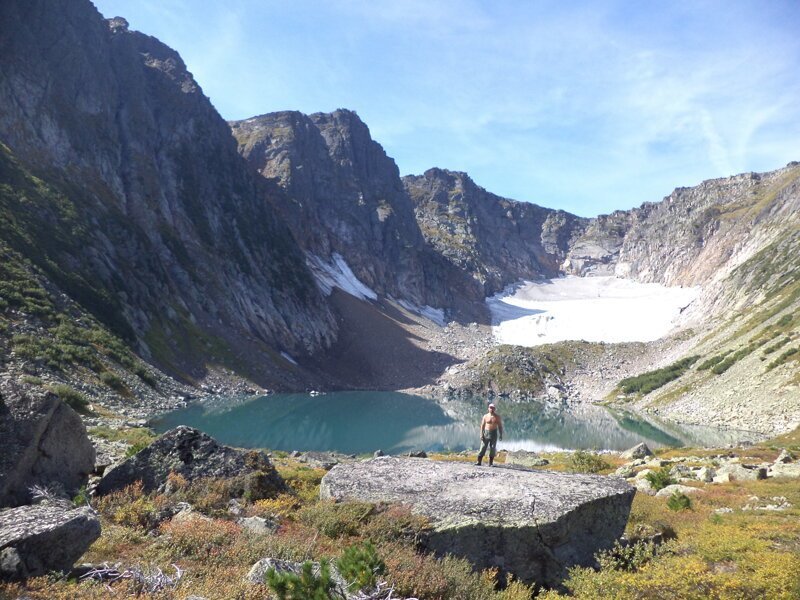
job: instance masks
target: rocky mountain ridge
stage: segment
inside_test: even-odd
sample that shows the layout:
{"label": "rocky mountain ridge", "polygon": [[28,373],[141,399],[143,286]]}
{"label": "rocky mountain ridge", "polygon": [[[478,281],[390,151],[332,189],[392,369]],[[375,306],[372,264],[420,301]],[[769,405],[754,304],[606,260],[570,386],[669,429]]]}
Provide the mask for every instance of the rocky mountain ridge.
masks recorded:
{"label": "rocky mountain ridge", "polygon": [[175,373],[200,376],[212,345],[232,354],[276,348],[305,354],[329,346],[337,327],[292,236],[270,205],[271,194],[240,160],[226,124],[210,104],[176,52],[151,37],[129,30],[123,19],[104,20],[89,1],[72,2],[5,2],[1,8],[0,65],[0,134],[4,188],[2,241],[39,266],[59,287],[135,346],[140,353]]}
{"label": "rocky mountain ridge", "polygon": [[456,313],[474,314],[482,299],[481,290],[461,270],[453,268],[423,237],[415,219],[413,203],[404,190],[397,165],[371,137],[368,127],[354,112],[340,109],[329,114],[317,113],[307,116],[298,112],[272,113],[230,123],[231,129],[239,144],[239,152],[261,176],[283,189],[285,194],[281,212],[307,255],[309,264],[321,280],[340,281],[355,278],[367,288],[359,292],[364,297],[379,295],[395,298],[415,307],[430,307]]}

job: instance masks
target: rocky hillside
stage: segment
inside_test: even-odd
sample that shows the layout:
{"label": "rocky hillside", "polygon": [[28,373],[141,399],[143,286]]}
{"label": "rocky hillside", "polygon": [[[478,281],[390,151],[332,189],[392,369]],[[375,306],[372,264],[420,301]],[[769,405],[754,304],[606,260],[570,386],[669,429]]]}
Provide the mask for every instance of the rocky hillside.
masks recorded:
{"label": "rocky hillside", "polygon": [[567,270],[579,274],[587,273],[587,265],[606,264],[615,275],[647,282],[655,281],[669,285],[706,285],[710,282],[723,279],[734,268],[774,241],[781,231],[797,224],[800,219],[800,164],[791,163],[784,168],[765,173],[746,173],[726,178],[709,180],[690,188],[678,188],[659,203],[647,203],[629,211],[621,211],[594,219],[569,250]]}
{"label": "rocky hillside", "polygon": [[88,0],[47,2],[7,1],[0,6],[0,106],[0,174],[0,241],[37,266],[51,283],[148,358],[177,375],[202,376],[206,362],[247,363],[246,356],[257,354],[249,369],[262,375],[274,369],[268,348],[304,354],[326,347],[336,335],[336,325],[294,240],[269,203],[273,197],[240,159],[226,123],[214,110],[176,52],[151,37],[129,30],[123,19],[104,20]]}
{"label": "rocky hillside", "polygon": [[339,287],[348,287],[346,281],[356,279],[367,287],[358,291],[360,295],[373,299],[376,294],[393,297],[415,306],[454,309],[471,312],[482,299],[481,289],[441,257],[438,248],[431,248],[423,237],[414,215],[414,207],[403,187],[396,164],[371,137],[368,128],[353,111],[338,110],[330,114],[318,113],[307,116],[298,112],[282,112],[263,115],[230,124],[242,155],[259,174],[285,191],[279,209],[307,254],[309,263],[319,279],[339,282]]}
{"label": "rocky hillside", "polygon": [[559,276],[563,262],[571,246],[586,226],[587,220],[563,211],[543,208],[534,204],[501,198],[476,185],[467,174],[434,168],[427,171],[421,176],[405,176],[403,183],[414,205],[415,215],[424,238],[447,260],[481,284],[486,297],[521,279],[531,279]]}

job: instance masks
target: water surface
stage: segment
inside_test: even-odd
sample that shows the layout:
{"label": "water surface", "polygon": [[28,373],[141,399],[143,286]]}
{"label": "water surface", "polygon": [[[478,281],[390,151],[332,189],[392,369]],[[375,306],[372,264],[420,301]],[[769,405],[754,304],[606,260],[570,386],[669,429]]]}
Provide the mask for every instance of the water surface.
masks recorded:
{"label": "water surface", "polygon": [[[249,448],[267,448],[286,451],[299,450],[335,451],[354,454],[371,453],[378,449],[395,454],[416,450],[437,451],[457,451],[478,448],[478,425],[486,404],[480,400],[438,403],[421,397],[391,392],[336,392],[313,397],[307,394],[282,394],[253,398],[221,398],[196,404],[158,417],[150,423],[159,433],[180,425],[196,427],[228,445]],[[505,403],[497,401],[498,410],[505,420],[506,434],[498,448],[512,450],[602,449],[623,450],[645,440],[651,447],[691,445],[696,446],[720,446],[748,438],[747,433],[684,426],[593,406],[568,411],[535,402]]]}

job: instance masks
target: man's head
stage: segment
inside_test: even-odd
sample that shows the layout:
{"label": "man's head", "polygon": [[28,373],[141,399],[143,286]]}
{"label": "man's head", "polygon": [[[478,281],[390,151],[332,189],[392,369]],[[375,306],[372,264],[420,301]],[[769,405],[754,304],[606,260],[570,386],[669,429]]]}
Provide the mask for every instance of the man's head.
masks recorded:
{"label": "man's head", "polygon": [[491,402],[488,406],[488,409],[490,412],[494,412],[495,410],[495,405],[492,403]]}

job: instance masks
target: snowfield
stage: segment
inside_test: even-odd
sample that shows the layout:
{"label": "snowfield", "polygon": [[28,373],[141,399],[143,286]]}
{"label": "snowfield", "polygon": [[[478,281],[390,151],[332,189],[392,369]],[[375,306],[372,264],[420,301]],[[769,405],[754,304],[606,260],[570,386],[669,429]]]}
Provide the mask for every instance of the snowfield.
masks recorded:
{"label": "snowfield", "polygon": [[641,283],[611,276],[599,277],[570,277],[534,282],[525,282],[486,300],[492,316],[494,338],[498,343],[526,346],[533,346],[567,340],[582,340],[594,342],[613,342],[652,341],[663,337],[673,329],[679,313],[699,295],[699,288],[675,288],[653,283]]}

